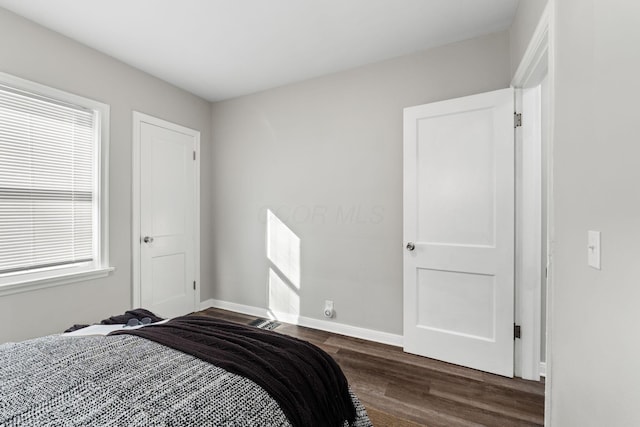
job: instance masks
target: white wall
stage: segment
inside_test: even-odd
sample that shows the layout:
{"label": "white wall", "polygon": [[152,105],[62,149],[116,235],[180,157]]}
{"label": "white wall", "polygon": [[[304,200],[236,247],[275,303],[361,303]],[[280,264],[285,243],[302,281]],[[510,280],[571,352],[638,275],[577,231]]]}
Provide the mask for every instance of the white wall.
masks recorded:
{"label": "white wall", "polygon": [[[213,105],[213,215],[214,247],[211,261],[214,271],[214,298],[257,307],[269,307],[269,274],[281,298],[291,298],[291,313],[321,319],[324,299],[335,301],[336,322],[402,335],[402,111],[405,107],[507,87],[510,81],[509,41],[507,32],[503,32],[279,88]],[[291,257],[300,269],[300,288],[298,292],[267,258],[265,251],[265,211],[270,208],[300,241],[300,263]]]}
{"label": "white wall", "polygon": [[[640,426],[640,342],[638,330],[640,323],[640,244],[640,146],[637,125],[639,121],[640,75],[640,2],[624,0],[557,0],[555,105],[554,158],[555,273],[553,279],[551,316],[552,426]],[[587,230],[599,230],[602,234],[602,271],[587,267]]]}
{"label": "white wall", "polygon": [[[0,71],[8,73],[106,103],[111,105],[110,143],[110,261],[116,270],[109,278],[7,296],[0,298],[0,342],[23,339],[61,331],[75,323],[94,322],[111,315],[121,313],[131,306],[131,167],[132,110],[142,111],[201,131],[203,160],[211,157],[211,104],[133,68],[0,8]],[[211,178],[210,168],[202,167],[202,235],[210,235]],[[203,300],[210,297],[210,264],[202,262]],[[210,253],[210,239],[202,238],[202,259],[207,260]]]}

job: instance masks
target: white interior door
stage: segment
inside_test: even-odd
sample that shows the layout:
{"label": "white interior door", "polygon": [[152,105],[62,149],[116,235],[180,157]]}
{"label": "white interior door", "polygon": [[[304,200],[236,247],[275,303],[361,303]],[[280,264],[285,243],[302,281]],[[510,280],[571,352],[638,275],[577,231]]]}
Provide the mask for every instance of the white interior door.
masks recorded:
{"label": "white interior door", "polygon": [[506,376],[513,376],[514,262],[514,162],[513,89],[505,89],[492,92],[409,108],[404,110],[404,237],[407,248],[404,253],[404,351]]}
{"label": "white interior door", "polygon": [[160,120],[143,116],[136,126],[139,136],[139,275],[139,305],[163,317],[173,317],[193,312],[196,307],[196,269],[197,265],[196,232],[199,219],[197,199],[197,171],[195,155],[199,137],[198,133]]}

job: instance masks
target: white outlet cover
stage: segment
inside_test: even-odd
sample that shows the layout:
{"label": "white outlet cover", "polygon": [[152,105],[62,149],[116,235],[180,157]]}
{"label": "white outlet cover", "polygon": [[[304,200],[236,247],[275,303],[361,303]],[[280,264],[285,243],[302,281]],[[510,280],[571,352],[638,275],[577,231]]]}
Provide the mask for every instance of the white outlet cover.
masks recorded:
{"label": "white outlet cover", "polygon": [[324,316],[328,318],[332,318],[334,314],[334,306],[333,301],[327,300],[325,302],[325,307],[323,311]]}

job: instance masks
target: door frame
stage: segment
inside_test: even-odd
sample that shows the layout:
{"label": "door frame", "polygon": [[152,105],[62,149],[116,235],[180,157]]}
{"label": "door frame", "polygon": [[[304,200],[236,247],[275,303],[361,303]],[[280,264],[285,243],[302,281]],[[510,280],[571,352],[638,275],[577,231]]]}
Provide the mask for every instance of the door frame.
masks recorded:
{"label": "door frame", "polygon": [[[547,108],[547,156],[541,160],[547,164],[547,208],[545,213],[547,220],[547,274],[546,331],[541,331],[541,280],[537,281],[538,286],[534,289],[525,289],[522,279],[516,273],[516,294],[518,311],[517,315],[522,323],[523,338],[516,345],[517,349],[515,363],[517,371],[531,374],[536,368],[541,371],[540,356],[541,333],[545,332],[546,338],[545,372],[546,380],[545,389],[545,421],[548,426],[550,410],[551,358],[551,326],[550,317],[552,301],[552,282],[553,238],[554,234],[553,219],[553,135],[554,75],[553,20],[554,0],[549,0],[543,12],[522,59],[511,82],[511,86],[518,90],[539,85],[546,76],[548,80],[548,97],[543,108]],[[517,232],[522,238],[519,243],[519,247],[538,248],[539,244],[526,237],[526,233],[520,234],[523,230],[519,228]],[[534,200],[522,200],[521,206],[533,204]],[[530,228],[532,223],[518,225],[525,229]],[[517,264],[517,269],[523,266]],[[540,217],[532,220],[539,221]],[[527,119],[523,116],[523,123]],[[535,190],[528,193],[535,194]]]}
{"label": "door frame", "polygon": [[196,282],[196,286],[194,294],[194,307],[198,310],[200,302],[200,174],[200,132],[159,118],[133,110],[132,167],[132,302],[132,308],[139,308],[141,301],[141,275],[140,232],[141,212],[140,205],[141,152],[140,129],[143,122],[168,129],[194,137],[195,141],[195,177],[194,214],[195,218],[194,231],[194,275]]}

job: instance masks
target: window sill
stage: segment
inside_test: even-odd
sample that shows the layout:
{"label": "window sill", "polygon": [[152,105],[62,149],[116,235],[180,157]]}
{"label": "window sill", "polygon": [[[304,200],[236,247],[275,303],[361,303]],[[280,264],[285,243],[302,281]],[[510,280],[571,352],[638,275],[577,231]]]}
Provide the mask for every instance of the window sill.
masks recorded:
{"label": "window sill", "polygon": [[17,281],[17,282],[0,285],[0,297],[13,294],[31,291],[69,284],[71,283],[96,279],[108,276],[116,268],[112,267],[106,267],[94,270],[71,273],[50,276],[50,277],[32,280]]}

